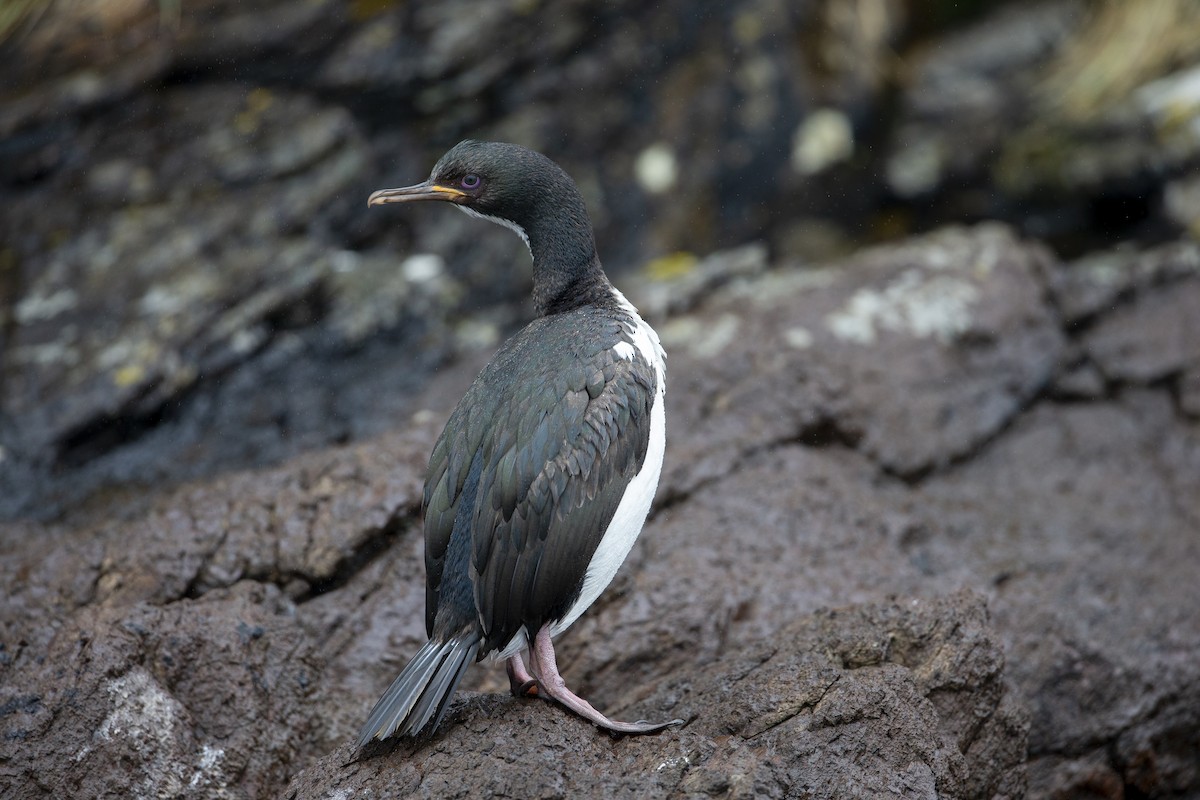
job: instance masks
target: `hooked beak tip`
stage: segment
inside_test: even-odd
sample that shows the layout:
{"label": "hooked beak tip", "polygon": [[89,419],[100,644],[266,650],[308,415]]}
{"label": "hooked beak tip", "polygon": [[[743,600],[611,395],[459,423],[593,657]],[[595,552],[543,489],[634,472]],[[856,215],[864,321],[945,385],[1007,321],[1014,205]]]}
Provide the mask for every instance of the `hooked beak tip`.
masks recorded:
{"label": "hooked beak tip", "polygon": [[466,193],[454,188],[426,181],[420,184],[411,186],[391,189],[384,189],[373,192],[368,199],[368,207],[376,205],[405,202],[434,200],[456,202],[461,198],[466,197]]}

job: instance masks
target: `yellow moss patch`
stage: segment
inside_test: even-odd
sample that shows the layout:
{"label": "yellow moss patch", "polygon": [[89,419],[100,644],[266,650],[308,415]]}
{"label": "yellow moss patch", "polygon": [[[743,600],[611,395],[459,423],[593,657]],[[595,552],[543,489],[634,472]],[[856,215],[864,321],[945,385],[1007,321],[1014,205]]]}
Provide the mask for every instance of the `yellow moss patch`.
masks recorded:
{"label": "yellow moss patch", "polygon": [[692,253],[680,251],[654,259],[647,263],[644,269],[647,276],[653,280],[666,281],[681,277],[691,272],[698,263],[698,258]]}
{"label": "yellow moss patch", "polygon": [[143,366],[136,364],[130,364],[119,368],[113,374],[113,380],[115,385],[122,388],[126,388],[141,382],[145,377],[146,372]]}

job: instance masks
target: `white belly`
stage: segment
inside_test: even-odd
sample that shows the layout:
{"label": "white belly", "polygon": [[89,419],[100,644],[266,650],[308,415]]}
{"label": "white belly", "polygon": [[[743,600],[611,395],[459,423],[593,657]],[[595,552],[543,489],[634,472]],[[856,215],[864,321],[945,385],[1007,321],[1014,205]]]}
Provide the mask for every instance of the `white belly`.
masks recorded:
{"label": "white belly", "polygon": [[[663,352],[656,332],[638,316],[635,308],[618,292],[618,296],[635,321],[634,344],[643,357],[654,366],[657,380],[657,390],[651,407],[648,449],[641,469],[630,482],[601,541],[588,565],[580,595],[561,620],[551,626],[550,633],[552,637],[566,630],[599,596],[612,580],[640,533],[651,506],[658,485],[665,449],[665,368]],[[625,343],[623,348],[630,351],[627,357],[632,358],[632,349]],[[622,345],[617,345],[618,354],[623,354]]]}
{"label": "white belly", "polygon": [[587,569],[580,596],[562,619],[550,627],[551,636],[556,636],[568,628],[599,596],[612,580],[640,533],[651,506],[658,485],[665,447],[665,415],[663,394],[660,390],[655,398],[651,413],[650,439],[646,457],[641,470],[631,481]]}
{"label": "white belly", "polygon": [[[564,631],[591,606],[612,580],[640,533],[650,509],[660,476],[665,449],[665,357],[656,332],[640,318],[636,310],[615,288],[614,293],[634,322],[632,330],[634,346],[621,342],[613,349],[619,357],[630,359],[634,357],[634,348],[655,368],[657,388],[651,407],[649,440],[645,459],[640,470],[630,482],[587,568],[579,597],[560,620],[550,625],[550,636],[555,637]],[[489,656],[489,660],[505,659],[527,647],[531,636],[523,627],[501,650]]]}

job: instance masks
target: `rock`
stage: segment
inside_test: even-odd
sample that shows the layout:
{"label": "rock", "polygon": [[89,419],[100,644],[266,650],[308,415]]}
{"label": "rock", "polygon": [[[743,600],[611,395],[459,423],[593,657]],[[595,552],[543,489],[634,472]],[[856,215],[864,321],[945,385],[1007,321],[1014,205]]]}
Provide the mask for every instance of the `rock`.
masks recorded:
{"label": "rock", "polygon": [[738,279],[750,278],[762,274],[767,268],[767,251],[762,244],[757,243],[714,254],[701,260],[689,253],[681,252],[657,259],[647,264],[645,268],[622,282],[627,287],[624,293],[636,298],[639,311],[645,318],[656,321],[691,308],[716,289]]}
{"label": "rock", "polygon": [[1107,386],[1144,385],[1168,380],[1174,386],[1181,412],[1195,417],[1195,377],[1200,336],[1196,329],[1194,309],[1200,297],[1200,247],[1194,242],[1178,242],[1139,252],[1124,248],[1096,253],[1051,271],[1048,276],[1055,303],[1063,315],[1069,332],[1079,343],[1081,354],[1075,369],[1059,378],[1056,389],[1065,397],[1099,397]]}
{"label": "rock", "polygon": [[[974,24],[937,39],[912,55],[913,84],[902,100],[901,119],[892,136],[886,167],[888,186],[902,198],[922,198],[953,218],[1013,220],[1027,233],[1078,254],[1096,247],[1082,231],[1094,231],[1110,243],[1132,237],[1154,242],[1191,225],[1188,183],[1200,153],[1195,92],[1200,69],[1196,64],[1197,6],[1194,0],[1166,0],[1149,14],[1144,7],[1117,2],[1083,3],[1073,0],[1048,1],[995,8]],[[1156,42],[1153,48],[1129,48],[1133,39]],[[1166,205],[1158,199],[1171,186]]]}
{"label": "rock", "polygon": [[[950,180],[972,174],[986,166],[986,159],[1004,144],[1004,134],[1023,122],[1037,74],[1066,44],[1082,22],[1084,7],[1076,0],[1061,0],[1020,7],[998,8],[981,21],[926,48],[914,68],[914,86],[905,94],[903,120],[898,128],[887,164],[889,186],[903,197],[932,192]],[[949,119],[955,120],[953,125],[942,124]]]}
{"label": "rock", "polygon": [[[899,0],[871,3],[868,13],[825,1],[771,9],[750,3],[613,8],[583,1],[539,9],[457,0],[433,11],[404,4],[256,3],[249,7],[205,0],[176,7],[133,2],[100,14],[62,3],[28,15],[0,57],[16,78],[0,186],[6,206],[0,263],[6,383],[1,392],[0,517],[54,516],[106,488],[132,481],[163,487],[225,469],[275,463],[301,451],[388,429],[398,417],[390,399],[406,395],[449,356],[508,330],[523,315],[509,307],[477,327],[450,319],[465,309],[525,302],[529,261],[511,236],[434,208],[399,216],[364,212],[361,196],[382,185],[415,181],[451,141],[466,135],[510,138],[551,153],[577,177],[594,215],[605,261],[618,276],[673,252],[701,253],[751,239],[792,242],[799,210],[819,229],[842,231],[824,209],[822,179],[855,198],[874,196],[844,186],[862,181],[856,129],[887,86],[887,65],[905,24]],[[837,162],[810,174],[790,166],[794,140],[812,111],[814,120],[838,120]],[[377,335],[421,350],[426,360],[410,382],[386,380]],[[426,281],[411,281],[387,265],[436,254],[446,265]],[[58,81],[75,80],[82,69],[98,87],[83,103],[58,103]],[[637,176],[648,152],[662,168],[653,191]],[[263,383],[284,387],[271,398],[250,396]],[[123,33],[97,40],[85,32],[99,25]],[[483,52],[472,43],[495,37],[509,44]],[[495,264],[511,264],[511,280],[495,281]]]}
{"label": "rock", "polygon": [[1107,388],[1105,378],[1093,364],[1084,362],[1058,375],[1051,390],[1058,399],[1073,400],[1081,399],[1094,400],[1102,398]]}
{"label": "rock", "polygon": [[[347,748],[366,710],[424,638],[422,553],[417,517],[422,465],[440,421],[479,365],[475,360],[448,372],[415,401],[408,424],[371,442],[314,452],[265,471],[233,474],[156,495],[140,504],[92,507],[99,519],[0,525],[0,581],[14,588],[0,609],[3,775],[33,798],[131,784],[152,792],[194,787],[198,796],[266,796],[285,780],[295,796],[478,793],[729,793],[836,796],[843,786],[915,796],[1008,797],[1033,796],[1133,789],[1148,796],[1185,794],[1196,786],[1191,743],[1200,729],[1194,580],[1196,514],[1183,498],[1200,497],[1200,435],[1162,378],[1108,386],[1060,404],[1051,388],[1079,365],[1050,292],[1077,272],[997,227],[948,230],[829,269],[769,272],[732,283],[686,312],[709,331],[735,319],[740,332],[721,348],[677,342],[671,350],[670,455],[658,507],[612,589],[559,642],[566,679],[599,707],[621,717],[683,716],[686,727],[654,737],[614,741],[545,702],[509,699],[498,669],[476,668],[443,728],[427,745],[380,745],[356,763]],[[952,327],[924,336],[918,305],[867,315],[874,341],[846,340],[835,331],[853,298],[940,279],[976,287],[991,303],[968,302]],[[916,387],[966,414],[960,380],[936,380],[965,337],[979,352],[977,385],[1006,398],[1026,379],[1029,391],[1001,418],[986,416],[952,434],[931,425]],[[1155,357],[1156,328],[1133,322],[1164,307],[1163,283],[1131,281],[1117,308],[1088,311],[1083,333],[1123,330],[1132,364]],[[913,427],[882,450],[865,433],[894,416]],[[921,473],[894,476],[892,453],[921,455]],[[1178,271],[1171,294],[1185,301],[1196,278]],[[229,708],[257,709],[231,727]],[[1151,252],[1129,263],[1157,264]],[[875,374],[876,389],[855,377]]]}
{"label": "rock", "polygon": [[[687,407],[686,415],[706,421],[708,452],[687,452],[675,469],[694,473],[683,484],[691,486],[723,468],[710,459],[725,462],[774,440],[822,441],[830,438],[862,446],[890,472],[911,477],[963,456],[1005,426],[1053,377],[1066,344],[1051,309],[1042,302],[1039,274],[1048,257],[1043,249],[1021,246],[1002,228],[983,228],[975,232],[950,230],[905,247],[867,252],[836,271],[804,271],[728,290],[733,302],[716,302],[704,335],[667,341],[721,361],[722,386],[707,384],[711,368],[688,374],[672,387]],[[722,348],[710,341],[720,333]]]}
{"label": "rock", "polygon": [[[361,179],[368,157],[353,122],[342,108],[316,106],[304,97],[231,87],[176,91],[114,111],[75,137],[81,169],[63,171],[10,206],[9,225],[25,294],[8,316],[6,379],[0,397],[8,425],[0,483],[8,488],[0,512],[10,515],[41,506],[43,515],[76,501],[114,473],[151,482],[164,472],[164,441],[226,451],[223,459],[244,458],[234,440],[280,438],[263,427],[273,417],[300,437],[315,423],[321,443],[345,434],[332,431],[327,410],[352,394],[302,375],[305,364],[329,375],[321,361],[336,361],[381,331],[429,333],[458,301],[457,284],[447,270],[397,268],[394,257],[349,252],[302,233],[320,216],[315,211]],[[110,212],[86,218],[74,210],[70,234],[60,234],[65,220],[43,214],[43,208],[81,182],[84,200]],[[279,361],[303,390],[281,394],[264,412],[255,394],[259,380],[235,389],[254,372],[279,371]],[[234,414],[228,423],[215,425],[196,398],[215,396]]]}
{"label": "rock", "polygon": [[[1040,238],[1072,230],[1090,243],[1146,222],[1154,239],[1188,223],[1188,186],[1193,182],[1191,0],[1166,0],[1156,13],[1138,14],[1133,4],[1046,0],[998,9],[964,29],[941,31],[931,15],[910,15],[899,0],[852,3],[817,1],[768,7],[753,3],[599,4],[585,0],[547,6],[454,0],[432,9],[402,3],[258,2],[246,7],[219,0],[164,5],[132,0],[99,10],[68,2],[39,5],[22,0],[0,24],[0,66],[11,79],[0,93],[1,295],[5,385],[0,390],[0,517],[60,514],[83,498],[132,480],[153,487],[281,459],[393,427],[427,373],[463,350],[487,345],[523,318],[529,260],[512,236],[438,209],[366,213],[361,198],[373,188],[418,179],[451,142],[468,135],[512,139],[548,152],[576,175],[594,216],[604,260],[615,276],[674,265],[673,253],[705,254],[749,241],[763,241],[774,259],[851,250],[847,238],[871,239],[952,219],[1007,216]],[[426,358],[408,382],[383,378],[389,340]],[[1161,44],[1142,61],[1128,57],[1124,22]],[[418,282],[393,266],[435,256],[445,265]],[[737,325],[731,316],[696,340],[716,353]],[[1090,97],[1090,115],[1052,114],[1063,98]],[[662,298],[662,286],[645,294],[652,308],[686,301]],[[269,399],[249,396],[263,383],[286,387]],[[889,123],[892,86],[898,87],[899,129]],[[897,457],[896,470],[920,472],[922,460]],[[757,256],[733,270],[759,271]],[[684,293],[712,286],[707,276]],[[915,193],[922,202],[893,207]]]}
{"label": "rock", "polygon": [[1164,205],[1172,221],[1182,229],[1189,232],[1193,238],[1200,239],[1200,175],[1194,174],[1186,174],[1168,184],[1164,193]]}
{"label": "rock", "polygon": [[[688,795],[842,797],[847,792],[921,797],[992,796],[1001,787],[1019,791],[1023,780],[1019,765],[1023,724],[996,706],[1003,693],[1000,652],[992,642],[980,598],[962,594],[930,603],[916,601],[821,612],[796,621],[755,646],[735,649],[717,660],[660,684],[633,706],[650,714],[683,714],[689,721],[684,728],[657,736],[614,741],[541,702],[489,696],[469,696],[457,705],[445,730],[427,744],[375,747],[375,755],[344,766],[354,755],[347,747],[335,751],[295,777],[285,795],[298,800],[345,793],[357,796],[459,796],[504,793],[632,797],[680,793]],[[981,718],[1012,721],[1009,752],[986,747],[966,759],[962,750]],[[992,698],[976,708],[978,695]]]}
{"label": "rock", "polygon": [[[1006,538],[967,544],[991,563],[998,586],[994,607],[998,627],[1006,631],[1012,676],[1031,705],[1030,773],[1033,786],[1064,780],[1078,791],[1093,781],[1091,770],[1074,774],[1095,757],[1131,784],[1136,762],[1172,764],[1167,773],[1187,774],[1186,759],[1181,762],[1172,737],[1158,733],[1197,705],[1193,676],[1185,664],[1199,634],[1175,607],[1176,589],[1197,548],[1178,532],[1194,524],[1191,511],[1170,499],[1196,492],[1196,431],[1162,426],[1171,413],[1161,397],[1143,396],[1122,404],[1106,402],[1067,407],[1061,414],[1040,408],[983,458],[957,476],[930,486],[922,497],[933,504],[945,529],[969,531],[979,517],[1010,525]],[[1135,740],[1159,742],[1133,759],[1105,752],[1127,734]],[[1163,481],[1146,476],[1159,452],[1164,452],[1172,478]],[[1178,790],[1172,780],[1159,780],[1147,793],[1158,797]],[[968,505],[973,509],[960,515],[944,503]],[[1092,507],[1092,516],[1079,515],[1080,504]],[[1156,618],[1148,627],[1143,620],[1147,612]],[[1022,514],[1013,514],[1014,502],[1023,505]],[[961,563],[957,552],[944,563]],[[931,558],[936,545],[921,549]],[[943,493],[952,486],[953,501]],[[976,481],[986,476],[986,490]]]}
{"label": "rock", "polygon": [[1092,319],[1127,301],[1135,293],[1159,287],[1167,288],[1181,281],[1200,275],[1200,243],[1184,240],[1141,251],[1134,248],[1121,247],[1095,252],[1071,262],[1061,269],[1052,270],[1047,277],[1055,303],[1072,333],[1086,327]]}
{"label": "rock", "polygon": [[[1200,247],[1176,236],[1195,225],[1195,0],[1134,4],[1044,0],[983,10],[966,28],[947,30],[898,1],[793,3],[332,3],[20,3],[0,20],[0,367],[0,792],[22,798],[116,795],[239,797],[444,794],[757,796],[1184,797],[1200,792],[1196,508],[1200,490]],[[501,671],[479,666],[431,743],[378,746],[357,762],[347,747],[371,704],[424,638],[419,485],[432,438],[492,346],[527,317],[529,258],[511,234],[437,207],[365,212],[370,190],[419,180],[448,145],[467,135],[515,140],[550,153],[575,175],[594,215],[605,267],[657,323],[670,352],[668,461],[654,515],[613,587],[558,645],[568,682],[617,716],[686,716],[686,727],[653,738],[613,740],[541,700],[511,700]],[[937,232],[796,270],[796,255],[818,262],[917,227]],[[1023,233],[995,225],[941,229],[946,220],[1001,218]]]}
{"label": "rock", "polygon": [[1200,367],[1193,366],[1187,369],[1183,374],[1180,380],[1179,399],[1180,408],[1183,413],[1194,419],[1200,418]]}
{"label": "rock", "polygon": [[1117,310],[1096,324],[1084,339],[1084,346],[1089,356],[1110,379],[1134,383],[1146,383],[1180,374],[1183,369],[1200,362],[1200,316],[1195,312],[1200,306],[1200,280],[1191,280],[1172,288],[1144,294],[1134,306]]}
{"label": "rock", "polygon": [[[49,117],[23,114],[11,122],[14,174],[0,173],[6,206],[0,264],[8,305],[0,311],[6,380],[1,392],[0,517],[54,516],[115,483],[172,484],[227,468],[264,464],[395,425],[395,408],[366,398],[407,396],[445,357],[511,328],[518,311],[496,313],[482,332],[450,321],[459,310],[527,301],[529,258],[509,233],[436,209],[414,209],[403,217],[361,207],[369,190],[422,178],[446,145],[466,135],[516,139],[557,157],[576,176],[593,210],[605,258],[616,274],[663,252],[710,250],[720,228],[765,226],[789,204],[725,206],[723,187],[774,174],[809,98],[792,76],[810,70],[781,27],[819,22],[830,58],[826,107],[868,104],[901,21],[896,1],[885,2],[869,24],[818,3],[783,9],[672,6],[614,15],[587,2],[534,10],[461,0],[432,11],[395,3],[352,11],[333,3],[259,3],[244,9],[209,1],[169,10],[136,2],[122,12],[131,30],[95,68],[115,71],[93,103],[63,107],[47,101],[53,71],[24,70],[67,45],[88,14],[62,5],[28,21],[32,30],[0,58],[17,65],[20,87]],[[376,334],[420,348],[426,360],[408,382],[384,377]],[[648,191],[635,180],[635,160],[649,149],[680,165],[666,194]],[[662,57],[662,51],[737,50],[740,66],[731,73],[699,59]],[[701,87],[708,95],[695,108],[726,108],[734,126],[679,106],[680,86]],[[628,90],[631,76],[662,67],[672,74],[640,88],[637,102],[595,102]],[[438,256],[446,266],[415,281],[393,267],[407,257]],[[122,83],[123,65],[149,63],[143,49],[163,54],[150,71]],[[428,127],[417,136],[380,113],[396,108]],[[493,36],[510,43],[485,54],[470,44]],[[250,391],[264,383],[286,388],[266,400]],[[626,144],[602,160],[593,155],[618,139]],[[511,264],[511,280],[495,280],[497,263]],[[648,125],[642,108],[656,109],[664,124]],[[674,43],[658,42],[651,31],[671,31]],[[572,75],[570,91],[547,75]],[[669,201],[686,191],[700,199],[684,204]],[[650,128],[661,130],[665,141],[645,140]]]}
{"label": "rock", "polygon": [[294,462],[286,470],[232,475],[203,486],[182,487],[141,513],[129,514],[69,533],[61,530],[51,535],[56,544],[51,557],[19,547],[27,531],[20,527],[5,537],[4,578],[11,587],[7,608],[23,615],[4,619],[7,640],[40,645],[53,631],[57,619],[89,605],[169,604],[249,580],[270,583],[286,590],[293,600],[310,598],[337,586],[397,538],[411,533],[413,515],[418,512],[425,456],[437,432],[426,422],[372,446],[322,453]]}
{"label": "rock", "polygon": [[[67,130],[72,126],[63,122],[79,112],[117,101],[153,80],[162,77],[170,66],[173,38],[164,24],[161,6],[149,0],[97,5],[82,3],[53,3],[37,9],[36,4],[13,4],[6,14],[0,36],[6,46],[0,60],[6,79],[0,94],[0,137],[8,137],[17,131],[40,123]],[[18,152],[26,156],[40,144],[36,136],[18,143]],[[27,175],[47,165],[35,157],[32,163],[26,163]]]}
{"label": "rock", "polygon": [[312,654],[312,644],[297,625],[293,608],[275,587],[243,582],[231,590],[211,593],[201,600],[162,606],[144,604],[92,606],[66,620],[39,661],[24,660],[4,688],[4,784],[22,796],[264,796],[284,781],[309,732],[318,726],[319,670]]}

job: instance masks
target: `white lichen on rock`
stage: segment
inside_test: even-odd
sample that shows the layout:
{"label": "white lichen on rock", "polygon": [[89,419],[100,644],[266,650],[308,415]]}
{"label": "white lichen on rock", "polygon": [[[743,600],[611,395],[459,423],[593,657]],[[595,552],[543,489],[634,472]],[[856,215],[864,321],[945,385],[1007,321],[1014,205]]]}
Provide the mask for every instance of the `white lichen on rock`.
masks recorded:
{"label": "white lichen on rock", "polygon": [[197,765],[188,782],[188,790],[195,790],[203,787],[221,789],[225,788],[225,778],[220,769],[225,757],[225,752],[222,748],[214,747],[208,744],[203,744]]}
{"label": "white lichen on rock", "polygon": [[75,761],[82,761],[91,754],[101,758],[120,757],[121,749],[130,748],[138,754],[136,760],[139,777],[129,788],[130,795],[140,797],[181,797],[203,788],[209,796],[227,796],[228,782],[222,768],[226,753],[220,748],[204,743],[194,758],[180,757],[181,737],[177,734],[186,714],[182,705],[158,684],[146,670],[136,667],[125,674],[108,682],[104,687],[110,699],[109,713],[94,732],[90,743],[76,754]]}
{"label": "white lichen on rock", "polygon": [[789,346],[795,349],[806,349],[812,346],[814,339],[812,333],[802,326],[794,326],[783,330],[783,340]]}
{"label": "white lichen on rock", "polygon": [[76,307],[79,300],[78,295],[73,289],[66,288],[44,293],[31,292],[15,305],[15,319],[20,324],[29,324],[33,322],[52,319],[57,316]]}
{"label": "white lichen on rock", "polygon": [[828,315],[826,322],[833,334],[842,339],[863,344],[872,344],[882,330],[904,333],[920,338],[934,338],[948,343],[971,326],[971,310],[980,293],[976,285],[967,280],[949,275],[929,277],[921,270],[911,269],[901,274],[883,289],[863,288],[856,292],[841,310]]}
{"label": "white lichen on rock", "polygon": [[715,321],[704,320],[695,315],[685,315],[670,320],[659,327],[660,339],[667,349],[686,349],[698,358],[709,359],[720,355],[737,337],[741,328],[741,320],[738,315],[727,312],[722,314]]}

